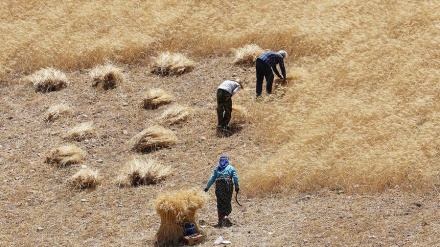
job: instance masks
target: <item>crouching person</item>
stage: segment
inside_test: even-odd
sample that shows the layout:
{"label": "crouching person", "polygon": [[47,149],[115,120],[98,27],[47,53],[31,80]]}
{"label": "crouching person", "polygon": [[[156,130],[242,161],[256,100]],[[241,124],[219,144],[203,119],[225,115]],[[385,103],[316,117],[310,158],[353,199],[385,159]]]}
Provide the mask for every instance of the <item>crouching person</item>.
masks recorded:
{"label": "crouching person", "polygon": [[235,191],[238,192],[239,190],[238,176],[236,171],[234,167],[229,164],[229,160],[227,156],[221,156],[218,165],[214,170],[212,175],[208,181],[204,190],[206,193],[215,181],[215,192],[217,200],[218,227],[226,226],[231,224],[227,216],[232,212],[232,208],[231,203],[233,191],[233,185],[235,185]]}

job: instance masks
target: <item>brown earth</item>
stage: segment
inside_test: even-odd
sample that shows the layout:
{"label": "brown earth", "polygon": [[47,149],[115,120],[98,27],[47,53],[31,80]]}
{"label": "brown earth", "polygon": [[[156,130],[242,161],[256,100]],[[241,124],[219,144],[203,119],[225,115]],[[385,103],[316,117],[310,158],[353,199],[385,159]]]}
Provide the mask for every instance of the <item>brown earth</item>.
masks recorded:
{"label": "brown earth", "polygon": [[[274,153],[277,147],[267,146],[255,137],[255,124],[235,124],[232,136],[220,136],[216,134],[215,93],[218,83],[234,74],[247,79],[249,88],[233,99],[235,104],[238,99],[249,104],[271,104],[270,101],[254,102],[254,69],[232,66],[230,57],[200,59],[194,71],[180,76],[162,77],[151,74],[149,66],[121,65],[130,82],[110,91],[96,91],[86,71],[73,71],[68,73],[72,85],[60,91],[43,94],[34,92],[32,86],[21,81],[22,75],[6,77],[0,84],[1,103],[0,184],[1,191],[0,246],[153,246],[155,234],[159,228],[160,220],[152,203],[160,194],[176,190],[194,188],[202,190],[220,154],[227,154],[239,173],[246,168],[246,164],[262,153]],[[220,229],[211,226],[217,222],[214,189],[208,192],[208,205],[197,213],[207,240],[199,246],[213,246],[216,239],[220,236],[232,242],[231,246],[440,246],[440,204],[438,191],[423,195],[403,192],[397,188],[378,194],[346,194],[342,191],[323,191],[307,194],[288,191],[260,197],[248,197],[245,190],[240,194],[241,208],[234,202],[231,216],[232,226]],[[150,88],[161,88],[173,93],[178,103],[189,106],[196,110],[195,116],[182,124],[169,127],[177,134],[179,142],[176,146],[144,154],[172,167],[174,175],[157,185],[123,188],[116,187],[115,180],[125,162],[134,154],[128,145],[130,138],[152,124],[167,106],[162,106],[154,110],[145,110],[140,107],[142,95]],[[62,139],[62,135],[76,124],[92,120],[97,130],[97,137],[74,143],[88,152],[85,162],[63,168],[58,168],[44,163],[44,157],[50,149],[69,142]],[[83,164],[99,171],[102,182],[95,190],[77,191],[67,186],[66,179],[73,175]],[[44,114],[49,107],[63,102],[74,108],[74,114],[49,122],[44,121]]]}

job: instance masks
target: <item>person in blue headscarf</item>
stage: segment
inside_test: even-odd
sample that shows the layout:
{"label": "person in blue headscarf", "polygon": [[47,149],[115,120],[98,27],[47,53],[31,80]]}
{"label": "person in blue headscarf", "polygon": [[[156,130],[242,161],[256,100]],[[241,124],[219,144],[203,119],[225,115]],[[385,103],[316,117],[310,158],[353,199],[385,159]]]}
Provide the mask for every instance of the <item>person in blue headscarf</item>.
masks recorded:
{"label": "person in blue headscarf", "polygon": [[234,167],[230,165],[229,160],[227,156],[221,156],[218,165],[214,170],[212,175],[208,181],[204,190],[206,193],[215,181],[215,192],[217,200],[218,226],[220,227],[231,222],[226,218],[232,211],[231,203],[233,191],[233,185],[235,185],[235,190],[238,194],[239,190],[239,181],[237,173]]}

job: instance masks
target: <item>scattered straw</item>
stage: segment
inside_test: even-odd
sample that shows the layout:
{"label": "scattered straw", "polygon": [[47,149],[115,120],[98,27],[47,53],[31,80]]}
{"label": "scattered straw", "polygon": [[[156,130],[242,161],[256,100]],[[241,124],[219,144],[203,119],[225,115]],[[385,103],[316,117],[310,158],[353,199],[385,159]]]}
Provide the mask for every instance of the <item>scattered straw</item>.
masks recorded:
{"label": "scattered straw", "polygon": [[152,126],[144,130],[133,137],[130,141],[131,146],[133,150],[141,152],[148,152],[157,149],[165,147],[169,147],[176,144],[177,140],[176,135],[172,131],[156,125],[157,126]]}
{"label": "scattered straw", "polygon": [[117,184],[121,187],[134,186],[147,185],[156,184],[165,179],[171,175],[171,168],[168,166],[164,166],[151,159],[147,160],[142,158],[134,157],[126,164],[117,180]]}
{"label": "scattered straw", "polygon": [[187,58],[185,55],[179,53],[161,52],[158,57],[153,58],[152,65],[152,73],[162,75],[176,75],[185,73],[189,72],[193,70],[195,66],[195,62]]}
{"label": "scattered straw", "polygon": [[63,137],[65,139],[67,139],[79,141],[89,138],[95,135],[95,129],[93,126],[93,122],[87,122],[79,124],[66,133]]}
{"label": "scattered straw", "polygon": [[97,88],[101,88],[105,90],[116,88],[119,84],[123,83],[125,80],[124,74],[122,73],[121,69],[111,64],[108,64],[104,65],[99,65],[90,71],[90,77],[91,77],[93,81],[92,86]]}
{"label": "scattered straw", "polygon": [[72,112],[72,108],[67,105],[62,103],[63,104],[59,104],[51,106],[47,111],[47,113],[45,117],[46,121],[54,121],[54,120],[59,118],[60,116],[69,114]]}
{"label": "scattered straw", "polygon": [[46,163],[51,164],[55,164],[59,166],[65,166],[71,164],[78,163],[83,160],[86,154],[83,150],[78,147],[74,145],[65,145],[51,150],[46,157],[45,162]]}
{"label": "scattered straw", "polygon": [[185,222],[189,222],[194,224],[196,232],[200,233],[199,230],[196,219],[196,211],[204,206],[206,202],[206,198],[197,190],[187,190],[183,191],[178,191],[163,195],[155,201],[156,211],[160,216],[161,220],[161,224],[156,235],[157,243],[158,246],[178,246],[179,243],[183,238],[185,234],[184,225]]}
{"label": "scattered straw", "polygon": [[232,49],[235,55],[235,57],[233,63],[236,64],[246,64],[250,65],[255,63],[255,62],[258,57],[259,56],[264,53],[264,50],[257,45],[253,44],[249,44],[237,49]]}
{"label": "scattered straw", "polygon": [[73,187],[80,190],[87,189],[94,189],[99,183],[98,176],[98,172],[97,170],[93,170],[89,168],[81,168],[80,170],[67,180],[68,184]]}
{"label": "scattered straw", "polygon": [[248,120],[248,114],[247,109],[243,106],[234,104],[232,108],[232,117],[231,119],[233,123],[242,124],[246,123]]}
{"label": "scattered straw", "polygon": [[172,102],[174,100],[174,96],[162,89],[158,88],[153,88],[155,89],[150,89],[144,96],[143,100],[143,104],[142,106],[146,109],[155,109],[162,105],[168,104]]}
{"label": "scattered straw", "polygon": [[33,84],[33,86],[36,92],[44,92],[57,91],[68,86],[70,84],[68,80],[66,75],[62,71],[52,68],[46,68],[37,71],[31,75],[26,77],[24,80]]}
{"label": "scattered straw", "polygon": [[177,104],[173,104],[175,105],[171,105],[168,109],[164,111],[160,118],[162,122],[170,124],[170,125],[179,123],[185,121],[193,114],[193,110],[189,107],[184,106]]}

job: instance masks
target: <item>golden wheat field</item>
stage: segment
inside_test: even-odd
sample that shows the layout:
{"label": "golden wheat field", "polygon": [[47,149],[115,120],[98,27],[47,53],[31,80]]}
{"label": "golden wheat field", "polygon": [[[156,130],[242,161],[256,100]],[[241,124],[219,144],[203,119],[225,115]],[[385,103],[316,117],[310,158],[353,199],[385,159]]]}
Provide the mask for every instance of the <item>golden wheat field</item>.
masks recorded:
{"label": "golden wheat field", "polygon": [[[230,227],[214,228],[217,218],[214,188],[204,194],[206,201],[196,213],[197,226],[205,234],[205,241],[198,246],[213,246],[218,236],[231,241],[230,246],[440,246],[440,2],[432,0],[374,1],[324,0],[320,1],[228,0],[149,1],[145,0],[108,1],[2,0],[0,4],[0,131],[0,246],[156,246],[156,234],[166,237],[167,227],[156,212],[155,201],[165,195],[190,190],[202,191],[221,155],[228,155],[240,178],[239,206],[234,200]],[[287,50],[286,65],[288,84],[259,99],[255,99],[255,67],[252,61],[261,50]],[[232,131],[226,135],[216,132],[216,91],[219,83],[234,76],[244,79],[245,88],[232,97],[235,108],[231,121]]]}

